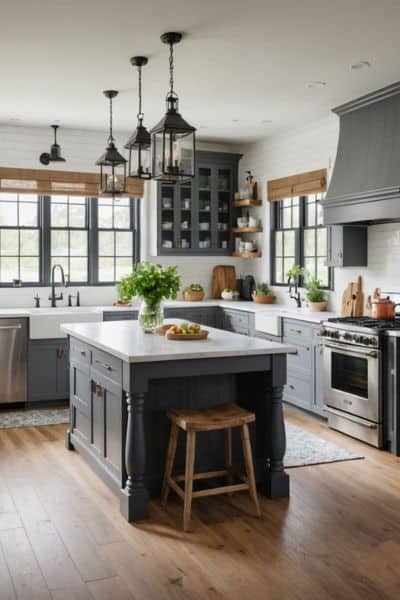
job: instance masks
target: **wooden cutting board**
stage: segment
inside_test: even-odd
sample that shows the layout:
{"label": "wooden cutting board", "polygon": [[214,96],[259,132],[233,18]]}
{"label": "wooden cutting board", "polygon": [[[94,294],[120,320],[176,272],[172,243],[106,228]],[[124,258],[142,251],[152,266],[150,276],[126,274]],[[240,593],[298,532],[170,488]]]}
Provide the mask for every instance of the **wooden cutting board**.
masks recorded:
{"label": "wooden cutting board", "polygon": [[221,293],[224,289],[228,288],[232,290],[236,290],[236,272],[234,266],[224,265],[218,265],[213,268],[212,283],[212,297],[216,299],[221,299]]}
{"label": "wooden cutting board", "polygon": [[343,292],[341,306],[341,316],[362,316],[363,312],[363,302],[362,279],[360,275],[355,282],[350,282]]}

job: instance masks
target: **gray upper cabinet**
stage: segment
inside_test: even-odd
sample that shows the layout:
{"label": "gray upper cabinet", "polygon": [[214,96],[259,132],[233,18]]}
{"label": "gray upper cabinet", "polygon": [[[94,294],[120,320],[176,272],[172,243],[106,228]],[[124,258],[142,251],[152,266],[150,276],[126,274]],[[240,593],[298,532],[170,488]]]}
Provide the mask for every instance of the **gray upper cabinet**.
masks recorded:
{"label": "gray upper cabinet", "polygon": [[241,155],[198,151],[196,155],[196,177],[192,180],[176,184],[165,182],[160,183],[158,187],[158,254],[163,255],[217,255],[232,254],[232,202],[238,186],[238,162]]}
{"label": "gray upper cabinet", "polygon": [[367,226],[336,225],[328,227],[328,254],[327,265],[330,267],[363,267],[368,265],[368,230]]}

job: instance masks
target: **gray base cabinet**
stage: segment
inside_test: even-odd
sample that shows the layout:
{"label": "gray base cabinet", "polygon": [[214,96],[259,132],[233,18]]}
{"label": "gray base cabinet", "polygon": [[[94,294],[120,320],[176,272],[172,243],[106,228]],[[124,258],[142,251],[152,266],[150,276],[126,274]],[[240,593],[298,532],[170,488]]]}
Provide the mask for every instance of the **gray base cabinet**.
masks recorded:
{"label": "gray base cabinet", "polygon": [[225,330],[249,336],[254,334],[254,314],[240,310],[234,310],[224,308],[222,314],[222,324],[221,328]]}
{"label": "gray base cabinet", "polygon": [[284,318],[283,323],[283,342],[297,346],[297,354],[288,354],[287,365],[287,384],[284,389],[284,401],[324,417],[324,409],[323,390],[324,386],[323,375],[323,348],[319,336],[320,325]]}
{"label": "gray base cabinet", "polygon": [[195,307],[171,308],[165,308],[164,313],[166,318],[180,318],[193,323],[197,323],[205,326],[214,327],[218,327],[218,307],[209,307],[193,306]]}
{"label": "gray base cabinet", "polygon": [[103,314],[103,321],[110,321],[131,320],[138,320],[138,310],[128,311],[124,310],[120,312],[118,311],[105,311]]}
{"label": "gray base cabinet", "polygon": [[62,339],[42,340],[30,340],[28,347],[28,402],[42,402],[56,400],[67,400],[69,395],[68,376],[68,343],[67,339],[61,338]]}

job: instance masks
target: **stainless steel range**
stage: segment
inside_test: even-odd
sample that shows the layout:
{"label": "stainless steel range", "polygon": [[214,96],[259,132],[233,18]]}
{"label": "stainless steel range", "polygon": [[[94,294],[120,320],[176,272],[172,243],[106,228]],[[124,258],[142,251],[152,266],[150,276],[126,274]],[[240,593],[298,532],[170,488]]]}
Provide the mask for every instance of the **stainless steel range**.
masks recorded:
{"label": "stainless steel range", "polygon": [[343,317],[329,320],[323,323],[320,334],[323,339],[324,350],[325,400],[329,426],[378,447],[383,446],[383,368],[382,351],[385,335],[395,329],[400,330],[400,318],[391,321],[377,320],[367,317]]}

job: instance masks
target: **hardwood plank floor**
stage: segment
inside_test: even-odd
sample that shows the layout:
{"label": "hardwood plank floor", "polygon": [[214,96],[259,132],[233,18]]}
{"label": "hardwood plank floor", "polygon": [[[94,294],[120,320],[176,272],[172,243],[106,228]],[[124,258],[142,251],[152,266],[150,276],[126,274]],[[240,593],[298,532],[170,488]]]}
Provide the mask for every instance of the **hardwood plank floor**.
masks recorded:
{"label": "hardwood plank floor", "polygon": [[400,459],[374,449],[328,429],[325,424],[294,410],[287,410],[287,420],[313,433],[364,455],[366,459],[291,469],[291,498],[272,501],[260,497],[262,518],[255,518],[253,504],[246,493],[198,500],[193,503],[193,532],[182,532],[182,503],[172,494],[166,510],[156,500],[151,503],[150,520],[136,525],[128,525],[120,515],[118,500],[85,464],[78,453],[65,451],[63,425],[0,431],[0,600],[28,599],[163,600],[213,598],[234,600],[243,598],[276,600],[307,599],[363,599],[390,600],[400,597]]}

